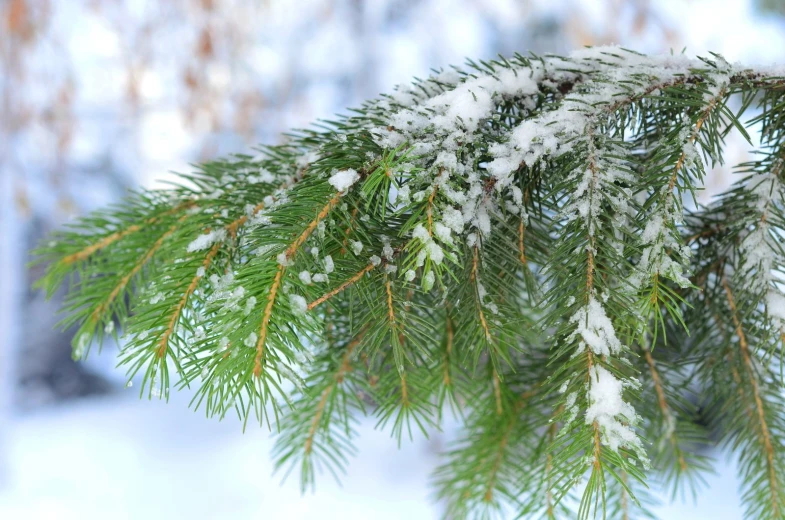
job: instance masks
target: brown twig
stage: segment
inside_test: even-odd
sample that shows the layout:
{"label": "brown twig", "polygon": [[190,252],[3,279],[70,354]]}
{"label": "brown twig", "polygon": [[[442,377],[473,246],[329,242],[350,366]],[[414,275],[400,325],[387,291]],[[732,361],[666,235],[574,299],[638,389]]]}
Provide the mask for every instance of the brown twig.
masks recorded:
{"label": "brown twig", "polygon": [[315,435],[322,418],[328,398],[337,386],[343,382],[345,376],[351,369],[351,356],[355,348],[361,341],[367,329],[363,329],[347,346],[338,370],[335,375],[332,383],[325,388],[322,394],[319,402],[306,439],[304,448],[306,455],[311,453]]}
{"label": "brown twig", "polygon": [[[673,420],[671,410],[667,402],[661,379],[654,360],[649,349],[642,346],[643,353],[651,374],[658,400],[658,404],[666,424]],[[687,469],[687,465],[674,433],[670,430],[668,437],[678,455],[679,468],[683,471]]]}
{"label": "brown twig", "polygon": [[[265,344],[268,332],[269,324],[278,291],[280,288],[286,267],[283,263],[279,263],[275,276],[268,295],[268,300],[264,310],[258,339],[256,343],[256,353],[254,361],[254,368],[253,372],[255,377],[260,378],[263,369],[262,364],[265,352]],[[327,203],[299,236],[293,241],[285,251],[285,260],[290,259],[298,250],[311,234],[318,225],[329,213],[340,200],[342,194],[338,193],[331,199]]]}
{"label": "brown twig", "polygon": [[751,383],[757,416],[760,426],[761,440],[766,454],[768,470],[769,486],[771,494],[772,506],[777,517],[779,516],[780,505],[777,496],[779,489],[774,458],[774,448],[766,419],[757,376],[754,369],[747,338],[742,326],[730,286],[723,276],[722,283],[731,310],[731,314],[739,341],[743,362]]}
{"label": "brown twig", "polygon": [[151,225],[163,218],[195,205],[194,201],[188,201],[177,206],[159,215],[147,219],[141,224],[135,224],[106,236],[97,242],[86,247],[80,251],[66,256],[61,259],[61,263],[70,264],[86,259],[94,253],[129,235],[141,230],[144,226]]}
{"label": "brown twig", "polygon": [[307,309],[311,310],[317,306],[341,292],[358,281],[367,273],[374,269],[375,265],[373,263],[369,264],[356,274],[339,286],[320,297],[307,305]]}

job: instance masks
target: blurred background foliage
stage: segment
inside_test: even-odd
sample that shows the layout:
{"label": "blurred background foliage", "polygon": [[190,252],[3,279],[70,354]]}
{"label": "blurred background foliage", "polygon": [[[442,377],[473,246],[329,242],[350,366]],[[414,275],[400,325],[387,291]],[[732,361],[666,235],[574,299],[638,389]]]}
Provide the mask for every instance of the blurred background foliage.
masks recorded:
{"label": "blurred background foliage", "polygon": [[758,0],[758,4],[761,10],[765,12],[769,12],[780,15],[785,15],[785,3],[780,0]]}

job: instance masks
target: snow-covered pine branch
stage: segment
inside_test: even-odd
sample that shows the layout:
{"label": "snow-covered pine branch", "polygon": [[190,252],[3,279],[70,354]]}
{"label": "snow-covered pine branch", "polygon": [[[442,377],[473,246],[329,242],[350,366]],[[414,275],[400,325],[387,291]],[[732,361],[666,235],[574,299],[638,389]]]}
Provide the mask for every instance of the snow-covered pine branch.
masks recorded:
{"label": "snow-covered pine branch", "polygon": [[[66,324],[79,324],[73,351],[80,358],[107,333],[126,336],[121,358],[131,377],[141,377],[141,395],[168,397],[171,386],[195,387],[194,405],[221,417],[233,412],[273,424],[281,433],[275,453],[279,466],[300,467],[304,485],[311,485],[318,469],[339,470],[353,451],[353,413],[371,412],[396,436],[437,429],[446,410],[462,411],[466,431],[437,472],[436,485],[451,514],[591,515],[646,507],[638,498],[656,473],[677,487],[695,482],[710,465],[695,449],[718,435],[738,451],[747,479],[744,496],[750,518],[779,518],[783,512],[785,417],[779,372],[785,337],[785,298],[782,291],[785,78],[780,70],[730,64],[720,57],[645,56],[618,47],[586,48],[567,56],[515,56],[444,71],[365,104],[352,115],[293,134],[288,143],[202,165],[179,189],[133,193],[123,205],[88,216],[37,250],[48,271],[39,284],[50,292],[70,279]],[[724,138],[732,131],[760,133],[762,159],[740,166],[746,177],[708,206],[695,205],[693,196],[705,181],[707,167],[722,161]],[[689,401],[699,402],[703,430]]]}

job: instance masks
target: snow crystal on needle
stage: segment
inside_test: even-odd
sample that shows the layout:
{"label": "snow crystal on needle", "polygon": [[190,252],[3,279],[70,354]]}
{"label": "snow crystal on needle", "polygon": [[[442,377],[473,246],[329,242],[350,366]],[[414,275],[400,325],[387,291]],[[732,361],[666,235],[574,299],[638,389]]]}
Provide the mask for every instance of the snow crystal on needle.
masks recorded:
{"label": "snow crystal on needle", "polygon": [[443,223],[453,231],[457,234],[459,234],[463,231],[464,223],[463,217],[462,213],[458,210],[451,207],[447,207],[443,212],[442,219]]}
{"label": "snow crystal on needle", "polygon": [[218,229],[205,234],[200,235],[187,246],[187,252],[193,252],[206,249],[217,242],[222,241],[226,238],[226,231],[223,229]]}
{"label": "snow crystal on needle", "polygon": [[231,312],[236,312],[240,310],[240,301],[244,298],[245,292],[245,288],[241,286],[236,288],[230,293],[225,295],[226,299],[223,306],[224,309]]}
{"label": "snow crystal on needle", "polygon": [[475,219],[472,220],[472,222],[481,232],[485,236],[489,235],[491,230],[491,222],[490,217],[488,211],[488,204],[483,204],[478,207]]}
{"label": "snow crystal on needle", "polygon": [[773,200],[783,197],[785,189],[776,176],[770,172],[757,179],[757,183],[750,189],[756,196],[755,209],[762,215],[755,230],[746,236],[742,242],[741,249],[745,253],[744,264],[745,269],[757,268],[758,274],[750,282],[753,287],[760,290],[767,286],[774,278],[772,271],[775,265],[777,245],[771,233],[770,225],[765,217]]}
{"label": "snow crystal on needle", "polygon": [[412,232],[412,238],[417,239],[423,242],[427,242],[431,238],[428,232],[422,224],[418,224]]}
{"label": "snow crystal on needle", "polygon": [[616,335],[615,330],[601,303],[592,296],[586,306],[582,307],[570,318],[570,322],[577,326],[570,338],[580,337],[582,345],[588,346],[591,351],[598,355],[617,354],[621,349],[621,344]]}
{"label": "snow crystal on needle", "polygon": [[601,431],[603,443],[616,452],[620,446],[641,449],[641,441],[633,430],[628,424],[636,422],[637,416],[633,407],[628,403],[624,401],[622,395],[625,384],[600,365],[595,365],[592,370],[588,396],[589,404],[585,417],[587,424],[597,423]]}
{"label": "snow crystal on needle", "polygon": [[773,253],[775,245],[770,233],[769,226],[765,223],[761,222],[753,232],[746,236],[742,242],[741,247],[745,254],[744,268],[749,268],[756,267],[760,269],[759,275],[756,281],[758,285],[766,285],[772,278],[771,270],[773,267]]}
{"label": "snow crystal on needle", "polygon": [[267,183],[271,183],[275,182],[275,176],[269,171],[262,167],[259,171],[258,182]]}
{"label": "snow crystal on needle", "polygon": [[780,321],[781,327],[785,327],[785,296],[774,290],[770,290],[767,295],[766,303],[768,312],[770,316]]}
{"label": "snow crystal on needle", "polygon": [[318,151],[312,150],[303,155],[298,157],[296,161],[296,166],[301,169],[305,168],[311,164],[319,159]]}
{"label": "snow crystal on needle", "polygon": [[277,263],[284,267],[287,266],[292,265],[293,262],[289,259],[287,254],[286,252],[282,252],[277,255],[276,258]]}
{"label": "snow crystal on needle", "polygon": [[434,222],[434,235],[440,240],[445,243],[452,243],[453,241],[451,235],[452,229],[444,224],[440,222]]}
{"label": "snow crystal on needle", "polygon": [[451,152],[443,151],[438,153],[435,160],[434,165],[438,166],[442,166],[448,169],[452,169],[453,170],[457,168],[458,164],[456,154]]}
{"label": "snow crystal on needle", "polygon": [[[768,172],[758,178],[757,182],[751,190],[757,197],[755,207],[758,212],[765,212],[772,201],[772,200],[782,196],[783,185],[776,176],[772,172]],[[776,163],[772,165],[772,169],[782,168],[781,159],[778,159]]]}
{"label": "snow crystal on needle", "polygon": [[330,177],[328,182],[338,191],[342,192],[346,190],[359,180],[360,177],[357,171],[353,169],[346,169],[348,170],[337,171]]}
{"label": "snow crystal on needle", "polygon": [[258,335],[254,332],[251,332],[244,340],[243,342],[245,346],[250,348],[254,348],[258,339]]}
{"label": "snow crystal on needle", "polygon": [[663,231],[663,218],[661,214],[654,214],[647,222],[643,232],[640,238],[643,244],[651,244],[658,238]]}
{"label": "snow crystal on needle", "polygon": [[386,260],[391,261],[393,260],[394,254],[394,250],[389,242],[387,242],[385,237],[385,242],[382,251],[382,255]]}
{"label": "snow crystal on needle", "polygon": [[331,256],[332,255],[327,255],[324,259],[325,273],[328,274],[332,273],[334,270],[334,262]]}
{"label": "snow crystal on needle", "polygon": [[251,313],[257,302],[256,297],[252,296],[247,299],[245,307],[243,312],[245,316],[247,316]]}
{"label": "snow crystal on needle", "polygon": [[442,249],[433,239],[427,230],[423,226],[422,224],[418,224],[412,232],[412,238],[420,241],[423,245],[423,249],[418,253],[417,260],[417,265],[422,266],[426,258],[428,258],[436,264],[441,264],[444,258],[444,253]]}
{"label": "snow crystal on needle", "polygon": [[396,201],[398,204],[407,205],[410,201],[410,186],[402,186],[398,192],[396,197]]}
{"label": "snow crystal on needle", "polygon": [[303,315],[307,310],[307,302],[304,297],[300,296],[301,295],[290,294],[289,298],[292,310],[296,314]]}

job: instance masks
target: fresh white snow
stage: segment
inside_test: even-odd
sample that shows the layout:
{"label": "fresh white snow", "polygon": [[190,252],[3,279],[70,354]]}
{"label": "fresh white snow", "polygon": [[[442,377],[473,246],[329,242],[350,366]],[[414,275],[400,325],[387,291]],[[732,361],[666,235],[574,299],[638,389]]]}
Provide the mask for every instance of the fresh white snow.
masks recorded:
{"label": "fresh white snow", "polygon": [[597,423],[601,430],[603,443],[614,451],[621,447],[633,447],[642,450],[642,442],[629,424],[635,424],[637,416],[633,407],[622,399],[624,384],[611,373],[600,365],[595,365],[592,369],[592,373],[590,377],[588,397],[589,403],[585,418],[587,424]]}
{"label": "fresh white snow", "polygon": [[603,356],[618,354],[621,349],[621,343],[617,337],[612,323],[601,303],[592,296],[587,305],[582,307],[574,313],[570,320],[576,327],[571,338],[580,338],[581,349],[587,347],[596,355]]}
{"label": "fresh white snow", "polygon": [[299,273],[298,277],[300,281],[306,285],[310,285],[312,283],[312,279],[311,274],[309,271],[305,270]]}
{"label": "fresh white snow", "polygon": [[190,243],[187,245],[187,252],[193,252],[206,249],[210,247],[215,243],[225,240],[226,236],[226,229],[220,228],[200,235]]}
{"label": "fresh white snow", "polygon": [[294,294],[290,294],[289,297],[290,303],[292,310],[295,314],[301,315],[306,313],[307,309],[307,301],[303,296]]}
{"label": "fresh white snow", "polygon": [[329,179],[329,183],[339,192],[344,192],[360,179],[360,175],[355,169],[348,169],[335,172]]}

